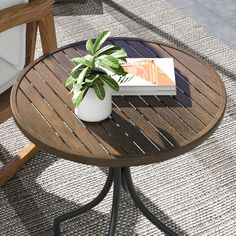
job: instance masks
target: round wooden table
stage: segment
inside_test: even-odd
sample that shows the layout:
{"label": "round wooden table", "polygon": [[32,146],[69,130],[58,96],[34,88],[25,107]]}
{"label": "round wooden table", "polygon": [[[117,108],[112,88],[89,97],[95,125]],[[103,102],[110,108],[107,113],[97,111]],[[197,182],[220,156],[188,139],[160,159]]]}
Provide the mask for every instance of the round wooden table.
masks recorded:
{"label": "round wooden table", "polygon": [[113,96],[113,111],[111,117],[99,123],[89,123],[83,122],[76,117],[74,113],[69,92],[63,85],[74,65],[69,59],[86,54],[84,41],[66,46],[49,55],[39,58],[36,62],[25,69],[13,87],[11,97],[11,105],[15,121],[25,136],[38,146],[61,157],[74,161],[86,164],[110,167],[108,178],[103,190],[94,201],[79,209],[54,219],[54,226],[55,236],[60,234],[59,223],[76,215],[83,213],[97,204],[105,197],[114,181],[114,194],[112,212],[112,217],[109,230],[109,235],[115,234],[119,198],[120,186],[130,193],[135,203],[149,220],[168,235],[178,235],[157,219],[147,210],[139,199],[132,183],[129,166],[134,166],[160,162],[175,157],[192,149],[201,143],[214,132],[223,117],[226,105],[226,92],[222,80],[212,68],[197,57],[178,48],[163,43],[131,38],[110,38],[105,44],[114,44],[125,49],[130,58],[147,57],[173,57],[174,59],[177,88],[177,96]]}

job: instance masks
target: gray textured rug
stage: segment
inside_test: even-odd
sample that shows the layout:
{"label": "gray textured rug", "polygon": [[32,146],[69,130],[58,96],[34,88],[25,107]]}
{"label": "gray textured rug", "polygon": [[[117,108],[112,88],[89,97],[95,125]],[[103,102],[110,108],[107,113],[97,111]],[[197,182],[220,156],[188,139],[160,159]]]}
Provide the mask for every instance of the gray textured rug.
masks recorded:
{"label": "gray textured rug", "polygon": [[[135,184],[140,187],[140,196],[152,212],[173,229],[181,235],[236,235],[236,91],[236,54],[227,46],[219,41],[206,30],[198,25],[175,9],[164,0],[138,0],[134,1],[122,0],[111,1],[89,0],[83,0],[72,3],[59,4],[55,7],[56,23],[59,45],[62,45],[90,37],[95,37],[101,30],[112,29],[112,36],[135,36],[162,40],[169,43],[174,44],[198,54],[215,67],[225,83],[228,95],[228,103],[225,117],[219,129],[205,142],[193,151],[174,159],[158,164],[132,168],[132,172]],[[95,197],[102,187],[107,175],[107,169],[83,165],[63,160],[42,151],[11,181],[4,187],[0,188],[0,236],[52,235],[52,226],[53,218],[58,215],[80,206]],[[111,191],[104,201],[91,211],[79,218],[75,218],[63,224],[63,235],[73,236],[82,235],[106,235],[110,216],[111,196]],[[132,235],[155,236],[164,235],[147,220],[142,215],[134,206],[128,195],[123,192],[117,235]],[[0,146],[1,162],[8,161],[27,141],[11,119],[0,126]]]}

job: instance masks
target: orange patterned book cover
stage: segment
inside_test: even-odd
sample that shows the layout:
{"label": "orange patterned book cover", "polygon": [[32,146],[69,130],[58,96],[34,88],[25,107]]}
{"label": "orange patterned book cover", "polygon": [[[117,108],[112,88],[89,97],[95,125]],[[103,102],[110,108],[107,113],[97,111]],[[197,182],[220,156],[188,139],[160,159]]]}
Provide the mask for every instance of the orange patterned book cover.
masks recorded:
{"label": "orange patterned book cover", "polygon": [[120,86],[120,90],[119,93],[114,92],[114,95],[120,95],[118,94],[127,95],[176,95],[176,85],[175,78],[174,65],[173,58],[129,58],[126,63],[122,65],[124,69],[128,74],[124,77],[117,80]]}
{"label": "orange patterned book cover", "polygon": [[144,79],[149,81],[153,81],[153,62],[150,60],[144,60],[142,61],[138,61],[127,63],[122,66],[126,72],[128,72],[130,74],[136,75]]}
{"label": "orange patterned book cover", "polygon": [[129,62],[129,63],[123,65],[124,70],[130,74],[132,74],[142,78],[153,83],[154,84],[162,86],[175,86],[175,81],[172,80],[169,75],[166,74],[160,66],[159,67],[157,63],[155,63],[155,60],[142,60],[140,61]]}

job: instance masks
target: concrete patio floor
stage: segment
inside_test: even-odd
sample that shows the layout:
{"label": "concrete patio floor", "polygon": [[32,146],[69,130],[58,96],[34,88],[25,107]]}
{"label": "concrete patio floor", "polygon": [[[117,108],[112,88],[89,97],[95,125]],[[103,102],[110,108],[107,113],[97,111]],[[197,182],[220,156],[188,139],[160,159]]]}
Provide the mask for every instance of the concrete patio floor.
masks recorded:
{"label": "concrete patio floor", "polygon": [[230,46],[236,51],[236,0],[166,0],[171,3],[178,9],[198,23],[206,28],[217,37],[224,42]]}

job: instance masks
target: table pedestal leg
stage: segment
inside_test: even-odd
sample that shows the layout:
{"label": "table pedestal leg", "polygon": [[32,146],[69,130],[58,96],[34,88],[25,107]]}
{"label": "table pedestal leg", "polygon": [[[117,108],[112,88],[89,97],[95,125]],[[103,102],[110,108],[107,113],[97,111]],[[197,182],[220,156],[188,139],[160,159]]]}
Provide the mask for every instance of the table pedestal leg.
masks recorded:
{"label": "table pedestal leg", "polygon": [[108,235],[111,236],[115,235],[117,220],[118,216],[118,212],[120,196],[121,178],[121,173],[120,168],[115,168],[114,173],[114,185],[113,200],[111,216],[110,224],[109,228],[109,232]]}
{"label": "table pedestal leg", "polygon": [[143,214],[148,219],[168,236],[179,236],[169,228],[155,217],[144,205],[138,196],[134,186],[132,180],[129,167],[118,167],[116,168],[110,168],[108,176],[105,184],[102,190],[98,196],[94,200],[78,209],[60,216],[54,219],[54,225],[53,223],[54,232],[54,236],[60,236],[60,223],[76,216],[84,213],[88,211],[100,203],[106,196],[110,189],[113,181],[114,183],[113,202],[112,206],[111,217],[108,236],[114,236],[115,234],[117,222],[120,197],[120,188],[122,187],[125,191],[129,193],[135,204],[140,210]]}

